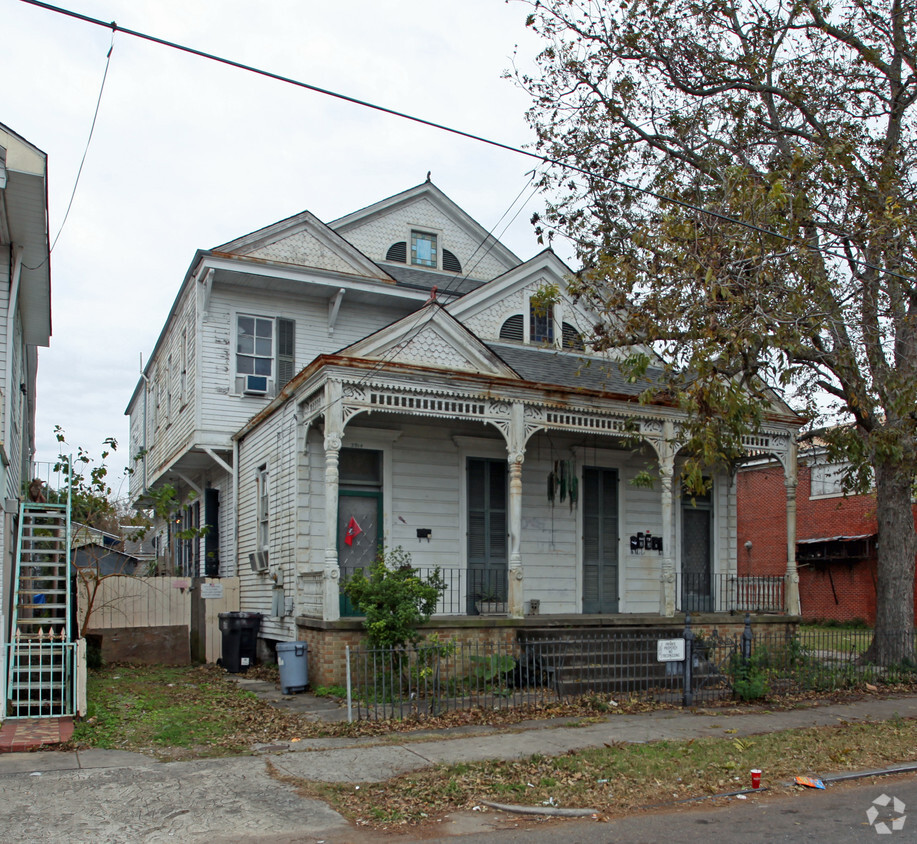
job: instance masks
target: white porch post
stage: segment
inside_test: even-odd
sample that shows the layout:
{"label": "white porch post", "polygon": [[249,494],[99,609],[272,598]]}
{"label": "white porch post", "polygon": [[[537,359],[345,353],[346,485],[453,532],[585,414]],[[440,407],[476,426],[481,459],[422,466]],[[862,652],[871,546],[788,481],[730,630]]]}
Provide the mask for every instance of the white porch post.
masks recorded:
{"label": "white porch post", "polygon": [[510,617],[521,618],[524,614],[524,577],[521,550],[522,520],[522,465],[524,458],[524,405],[520,403],[513,403],[509,431],[509,440],[507,444],[509,468],[509,524],[510,546],[508,576],[508,608]]}
{"label": "white porch post", "polygon": [[339,460],[343,432],[342,387],[339,381],[328,381],[325,386],[324,439],[325,461],[325,554],[323,585],[323,619],[329,621],[339,620],[340,616],[340,575],[337,545],[338,500],[339,494]]}
{"label": "white porch post", "polygon": [[660,612],[663,616],[674,617],[676,604],[675,543],[674,496],[674,462],[673,427],[671,422],[665,422],[659,457],[660,461],[662,533],[663,547],[660,577],[661,581]]}
{"label": "white porch post", "polygon": [[787,566],[785,580],[785,592],[786,610],[788,614],[797,616],[801,614],[801,609],[799,587],[799,578],[796,560],[796,520],[797,512],[796,495],[798,479],[797,470],[797,446],[795,440],[791,435],[784,466],[786,494],[787,552]]}

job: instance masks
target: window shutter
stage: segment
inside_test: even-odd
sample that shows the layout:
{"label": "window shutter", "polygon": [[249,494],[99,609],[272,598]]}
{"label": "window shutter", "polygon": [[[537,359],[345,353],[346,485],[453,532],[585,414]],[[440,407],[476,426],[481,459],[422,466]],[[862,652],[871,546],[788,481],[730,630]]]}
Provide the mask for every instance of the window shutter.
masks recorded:
{"label": "window shutter", "polygon": [[278,391],[292,379],[295,374],[295,321],[287,319],[277,319],[277,365],[278,380],[277,387]]}

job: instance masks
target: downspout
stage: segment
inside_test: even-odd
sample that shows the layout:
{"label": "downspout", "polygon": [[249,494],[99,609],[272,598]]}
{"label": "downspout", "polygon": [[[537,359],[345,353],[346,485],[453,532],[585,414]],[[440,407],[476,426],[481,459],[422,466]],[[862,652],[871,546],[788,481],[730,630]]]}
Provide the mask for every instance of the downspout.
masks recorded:
{"label": "downspout", "polygon": [[[3,462],[6,467],[9,463],[9,449],[11,430],[10,408],[12,403],[12,369],[15,317],[18,310],[18,300],[21,276],[22,262],[22,247],[14,244],[12,251],[11,280],[7,307],[6,342],[6,363],[5,384],[6,390],[3,426]],[[3,497],[6,497],[6,478],[4,477]]]}
{"label": "downspout", "polygon": [[143,434],[142,445],[143,463],[142,490],[141,494],[145,496],[148,491],[147,476],[147,433],[148,417],[147,419],[148,407],[149,379],[145,374],[142,362],[142,351],[140,354],[140,376],[144,383],[143,422]]}
{"label": "downspout", "polygon": [[239,577],[238,541],[239,519],[239,513],[238,500],[240,483],[239,482],[239,441],[234,438],[233,443],[232,491],[233,500],[232,503],[234,516],[233,520],[232,545],[232,558],[234,562],[235,577]]}

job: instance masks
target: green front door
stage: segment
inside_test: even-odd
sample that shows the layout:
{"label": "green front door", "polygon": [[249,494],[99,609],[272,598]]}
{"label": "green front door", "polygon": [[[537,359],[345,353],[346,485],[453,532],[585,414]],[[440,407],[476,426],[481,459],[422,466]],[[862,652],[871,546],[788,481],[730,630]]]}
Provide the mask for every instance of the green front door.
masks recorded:
{"label": "green front door", "polygon": [[618,559],[619,538],[618,533],[618,470],[584,466],[582,502],[583,516],[583,613],[618,613],[619,564]]}
{"label": "green front door", "polygon": [[475,613],[475,602],[483,600],[507,601],[507,564],[508,560],[507,541],[507,466],[506,461],[469,458],[467,462],[468,542],[467,547],[468,577],[466,590],[467,610],[469,614]]}

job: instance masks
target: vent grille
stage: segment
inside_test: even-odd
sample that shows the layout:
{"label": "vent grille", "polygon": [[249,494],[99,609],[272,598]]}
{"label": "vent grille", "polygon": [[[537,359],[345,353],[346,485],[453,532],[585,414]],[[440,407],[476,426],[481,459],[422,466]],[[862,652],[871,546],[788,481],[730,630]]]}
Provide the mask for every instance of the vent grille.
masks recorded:
{"label": "vent grille", "polygon": [[575,327],[565,321],[562,325],[562,343],[564,349],[571,349],[581,351],[585,351],[585,345],[582,336]]}
{"label": "vent grille", "polygon": [[460,273],[463,271],[461,265],[455,254],[446,249],[442,249],[442,258],[443,270],[451,272]]}
{"label": "vent grille", "polygon": [[509,340],[518,342],[522,342],[524,338],[524,320],[523,315],[518,314],[508,318],[501,327],[499,337],[503,340]]}
{"label": "vent grille", "polygon": [[386,260],[393,262],[406,263],[407,253],[407,244],[405,240],[391,245],[386,254]]}

